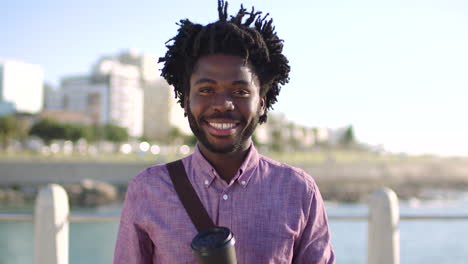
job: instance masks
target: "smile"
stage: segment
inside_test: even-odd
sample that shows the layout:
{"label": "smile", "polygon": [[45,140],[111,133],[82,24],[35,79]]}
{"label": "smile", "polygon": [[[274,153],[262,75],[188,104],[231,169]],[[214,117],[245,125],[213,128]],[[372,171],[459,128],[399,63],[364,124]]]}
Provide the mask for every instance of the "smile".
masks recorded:
{"label": "smile", "polygon": [[239,121],[225,119],[223,120],[206,120],[207,127],[208,131],[209,134],[216,137],[226,137],[231,136],[235,134],[239,127],[240,123]]}
{"label": "smile", "polygon": [[209,122],[208,124],[212,127],[217,129],[224,130],[231,129],[235,127],[237,125],[234,123],[219,123]]}

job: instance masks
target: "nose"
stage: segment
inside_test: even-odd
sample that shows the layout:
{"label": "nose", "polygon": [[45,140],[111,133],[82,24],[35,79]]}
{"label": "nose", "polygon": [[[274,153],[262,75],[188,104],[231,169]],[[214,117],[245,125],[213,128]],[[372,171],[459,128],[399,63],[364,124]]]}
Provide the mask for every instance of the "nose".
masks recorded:
{"label": "nose", "polygon": [[212,99],[214,99],[212,102],[212,107],[215,111],[220,112],[224,112],[233,111],[234,109],[234,103],[232,98],[231,97],[231,96],[223,94],[219,94]]}

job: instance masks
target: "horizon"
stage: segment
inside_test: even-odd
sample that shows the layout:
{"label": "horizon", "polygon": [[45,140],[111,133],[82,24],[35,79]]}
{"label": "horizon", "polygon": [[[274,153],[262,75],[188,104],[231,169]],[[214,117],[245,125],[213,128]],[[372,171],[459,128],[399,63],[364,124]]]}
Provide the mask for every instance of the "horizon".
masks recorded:
{"label": "horizon", "polygon": [[[415,154],[433,154],[445,156],[468,156],[468,124],[463,122],[468,106],[464,101],[468,96],[468,62],[468,15],[468,3],[461,1],[389,1],[378,3],[362,0],[351,4],[343,0],[323,3],[294,0],[287,5],[260,0],[243,2],[248,11],[252,5],[259,10],[270,13],[279,36],[284,40],[284,52],[291,64],[291,82],[284,85],[274,112],[284,113],[287,119],[304,126],[337,128],[352,125],[359,141],[374,145],[383,145],[389,152]],[[5,4],[6,15],[0,18],[0,33],[7,41],[0,42],[0,58],[11,59],[41,66],[45,74],[45,81],[58,87],[59,78],[88,73],[93,63],[102,56],[115,54],[132,48],[159,57],[165,53],[164,43],[176,34],[176,22],[184,18],[203,24],[215,21],[217,17],[216,1],[190,1],[157,3],[153,1],[100,1],[96,3],[89,0],[65,3],[55,0],[40,2],[25,0]],[[239,1],[229,1],[229,14],[236,13],[240,5]]]}

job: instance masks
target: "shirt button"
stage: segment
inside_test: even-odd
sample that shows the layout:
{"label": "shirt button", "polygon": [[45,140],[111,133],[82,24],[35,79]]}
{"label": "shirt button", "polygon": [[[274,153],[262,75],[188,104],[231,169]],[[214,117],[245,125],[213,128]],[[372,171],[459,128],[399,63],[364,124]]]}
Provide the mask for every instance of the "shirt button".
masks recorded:
{"label": "shirt button", "polygon": [[228,199],[228,195],[226,194],[224,194],[223,197],[224,200],[227,200]]}
{"label": "shirt button", "polygon": [[244,185],[246,184],[246,181],[242,180],[244,181],[241,181],[241,184]]}
{"label": "shirt button", "polygon": [[208,179],[207,181],[206,179],[204,182],[205,185],[208,185],[209,183]]}

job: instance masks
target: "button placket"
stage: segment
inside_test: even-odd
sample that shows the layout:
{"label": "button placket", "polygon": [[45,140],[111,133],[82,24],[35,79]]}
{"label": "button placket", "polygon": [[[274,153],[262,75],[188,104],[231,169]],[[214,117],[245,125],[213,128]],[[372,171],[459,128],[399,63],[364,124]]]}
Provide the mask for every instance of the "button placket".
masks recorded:
{"label": "button placket", "polygon": [[232,225],[232,212],[233,214],[232,207],[232,202],[233,204],[232,196],[232,192],[230,192],[226,189],[221,193],[219,205],[219,220],[218,224],[229,227]]}

